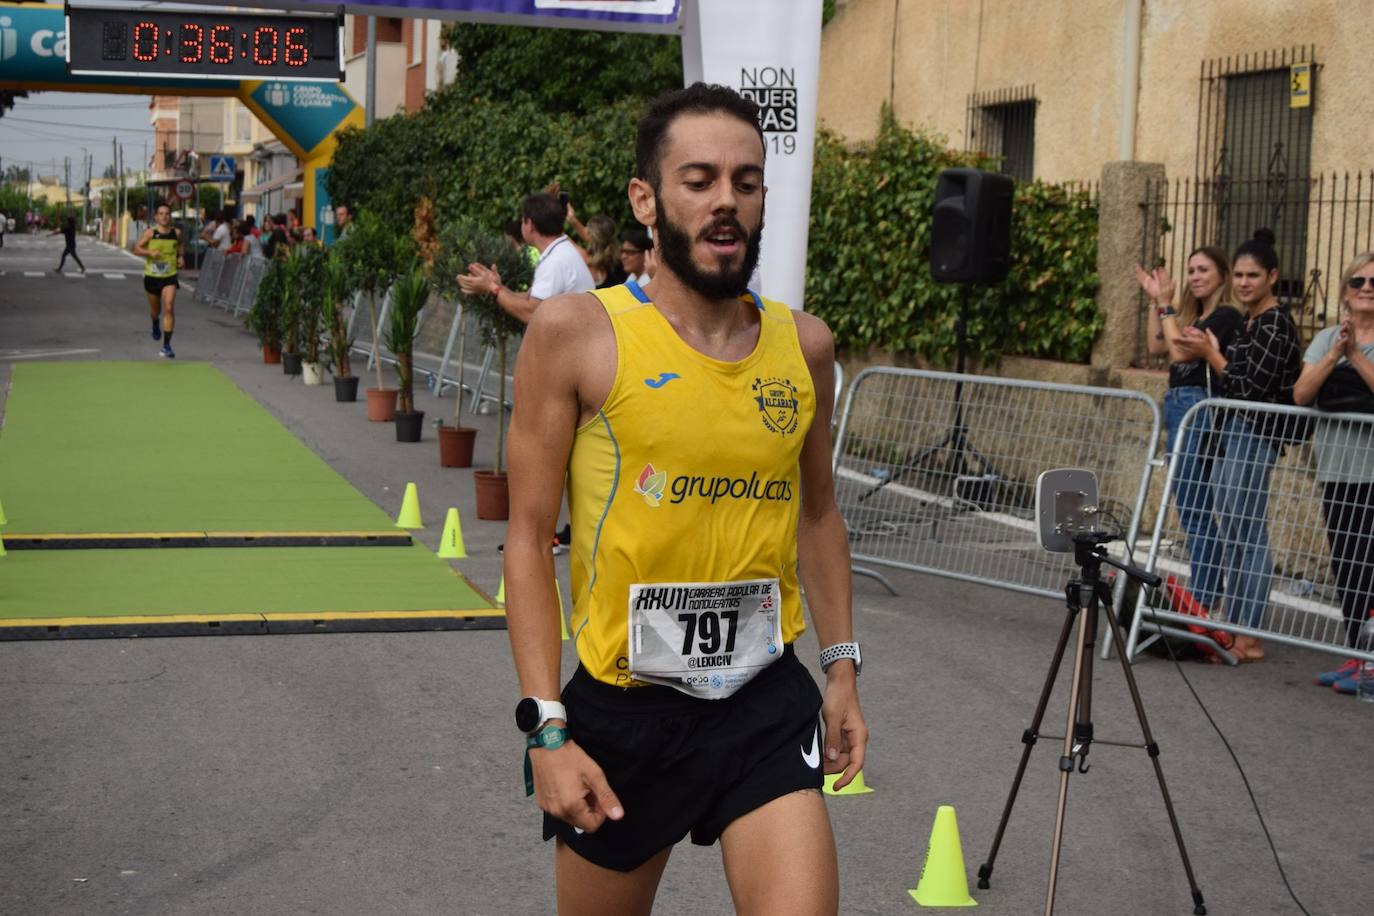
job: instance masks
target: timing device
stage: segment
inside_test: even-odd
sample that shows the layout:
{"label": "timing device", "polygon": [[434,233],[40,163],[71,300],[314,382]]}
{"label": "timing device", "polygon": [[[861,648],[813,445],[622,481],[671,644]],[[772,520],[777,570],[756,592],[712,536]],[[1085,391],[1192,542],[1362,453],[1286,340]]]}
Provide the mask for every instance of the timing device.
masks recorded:
{"label": "timing device", "polygon": [[1039,543],[1045,551],[1071,553],[1075,551],[1075,534],[1100,532],[1098,524],[1098,486],[1096,477],[1091,471],[1083,469],[1056,469],[1043,472],[1038,476],[1035,490]]}
{"label": "timing device", "polygon": [[67,67],[70,74],[207,79],[289,79],[295,81],[337,82],[343,79],[343,7],[333,14],[209,10],[205,12],[132,7],[108,8],[66,6]]}

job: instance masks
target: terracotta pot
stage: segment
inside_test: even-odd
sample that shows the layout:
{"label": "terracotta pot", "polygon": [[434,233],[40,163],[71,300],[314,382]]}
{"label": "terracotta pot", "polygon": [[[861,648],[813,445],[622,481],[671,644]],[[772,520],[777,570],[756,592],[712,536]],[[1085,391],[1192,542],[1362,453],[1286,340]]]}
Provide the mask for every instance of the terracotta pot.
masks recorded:
{"label": "terracotta pot", "polygon": [[359,381],[358,376],[342,377],[335,376],[333,380],[336,398],[336,402],[355,402]]}
{"label": "terracotta pot", "polygon": [[367,394],[368,408],[367,412],[369,420],[375,422],[388,422],[394,419],[397,398],[399,393],[398,389],[387,389],[367,388]]}
{"label": "terracotta pot", "polygon": [[493,471],[480,470],[473,473],[475,490],[477,515],[479,519],[490,520],[506,520],[509,516],[509,495],[507,475],[503,472],[497,473]]}
{"label": "terracotta pot", "polygon": [[281,352],[278,346],[270,344],[262,344],[263,364],[279,364],[281,361]]}
{"label": "terracotta pot", "polygon": [[471,467],[477,429],[469,427],[453,427],[442,425],[438,428],[440,463],[442,467]]}
{"label": "terracotta pot", "polygon": [[284,352],[282,355],[282,365],[284,374],[291,376],[301,375],[303,362],[301,354],[297,353]]}
{"label": "terracotta pot", "polygon": [[307,386],[321,386],[323,377],[320,362],[302,362],[302,370],[303,384]]}
{"label": "terracotta pot", "polygon": [[404,412],[397,410],[394,416],[396,438],[398,442],[420,442],[422,435],[424,412],[420,411]]}

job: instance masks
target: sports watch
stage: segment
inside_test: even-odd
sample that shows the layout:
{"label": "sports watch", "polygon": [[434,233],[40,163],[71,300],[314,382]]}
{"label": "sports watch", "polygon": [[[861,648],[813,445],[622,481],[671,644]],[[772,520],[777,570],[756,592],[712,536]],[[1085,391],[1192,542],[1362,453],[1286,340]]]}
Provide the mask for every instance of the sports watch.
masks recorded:
{"label": "sports watch", "polygon": [[549,720],[556,719],[566,721],[566,710],[563,704],[555,700],[548,700],[530,696],[519,701],[515,711],[515,722],[518,729],[527,736],[534,736]]}
{"label": "sports watch", "polygon": [[828,673],[829,666],[842,659],[849,659],[853,661],[856,676],[861,673],[862,665],[862,659],[859,644],[851,641],[835,644],[822,650],[819,658],[822,671]]}

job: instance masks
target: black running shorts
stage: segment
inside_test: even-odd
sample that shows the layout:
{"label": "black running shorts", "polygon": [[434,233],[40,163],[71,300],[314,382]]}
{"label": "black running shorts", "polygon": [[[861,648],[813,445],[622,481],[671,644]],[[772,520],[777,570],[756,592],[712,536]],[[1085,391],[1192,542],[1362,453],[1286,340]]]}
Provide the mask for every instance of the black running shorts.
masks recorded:
{"label": "black running shorts", "polygon": [[694,844],[712,846],[729,823],[777,798],[802,789],[821,789],[823,744],[819,729],[820,691],[789,645],[781,658],[728,699],[700,700],[665,686],[619,688],[597,681],[580,666],[562,692],[571,737],[603,770],[626,813],[620,821],[606,821],[596,833],[581,833],[565,822],[544,814],[543,839],[558,837],[589,862],[607,868],[628,873],[690,833]]}
{"label": "black running shorts", "polygon": [[162,278],[144,275],[144,286],[147,293],[158,296],[164,287],[171,286],[175,288],[179,288],[178,276],[174,275],[168,277]]}

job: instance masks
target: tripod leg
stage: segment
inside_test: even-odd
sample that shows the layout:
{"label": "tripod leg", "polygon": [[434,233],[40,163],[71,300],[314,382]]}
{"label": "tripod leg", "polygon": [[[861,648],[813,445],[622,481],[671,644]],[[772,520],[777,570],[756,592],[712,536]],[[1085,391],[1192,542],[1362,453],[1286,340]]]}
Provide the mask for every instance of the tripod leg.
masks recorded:
{"label": "tripod leg", "polygon": [[[1153,738],[1131,664],[1124,652],[1117,652],[1141,729],[1146,748],[1151,760],[1191,892],[1195,916],[1205,916],[1207,911],[1202,893],[1196,881],[1177,817],[1159,760],[1159,749]],[[1110,590],[1103,584],[1098,587],[1107,594],[1101,599],[1114,638],[1118,645],[1125,645],[1123,634],[1112,607]]]}
{"label": "tripod leg", "polygon": [[1084,612],[1080,620],[1072,675],[1063,749],[1058,764],[1060,775],[1049,878],[1048,883],[1045,910],[1046,916],[1050,916],[1053,912],[1068,790],[1068,779],[1074,768],[1073,748],[1075,740],[1074,729],[1082,692],[1085,653],[1090,654],[1087,639],[1090,619],[1096,612],[1095,604],[1091,604]]}
{"label": "tripod leg", "polygon": [[1068,611],[1064,621],[1045,682],[1042,689],[1030,727],[1025,730],[1022,735],[1023,749],[1016,771],[987,860],[979,867],[977,887],[988,890],[996,858],[1033,748],[1039,736],[1039,731],[1067,645],[1073,621],[1079,610],[1076,582],[1070,582],[1067,591]]}

